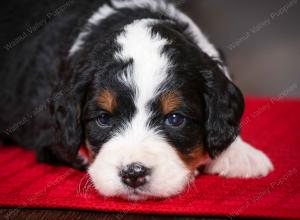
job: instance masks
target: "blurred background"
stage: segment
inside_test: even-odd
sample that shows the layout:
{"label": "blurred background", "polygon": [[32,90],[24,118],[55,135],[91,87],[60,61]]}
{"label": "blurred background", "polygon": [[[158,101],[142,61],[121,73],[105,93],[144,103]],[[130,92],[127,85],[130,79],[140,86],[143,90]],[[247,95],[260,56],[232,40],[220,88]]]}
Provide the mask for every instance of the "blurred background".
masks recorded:
{"label": "blurred background", "polygon": [[231,73],[236,83],[246,95],[273,96],[278,96],[280,95],[298,97],[300,96],[300,0],[207,0],[187,0],[180,6],[201,28],[215,45],[217,45],[224,53]]}

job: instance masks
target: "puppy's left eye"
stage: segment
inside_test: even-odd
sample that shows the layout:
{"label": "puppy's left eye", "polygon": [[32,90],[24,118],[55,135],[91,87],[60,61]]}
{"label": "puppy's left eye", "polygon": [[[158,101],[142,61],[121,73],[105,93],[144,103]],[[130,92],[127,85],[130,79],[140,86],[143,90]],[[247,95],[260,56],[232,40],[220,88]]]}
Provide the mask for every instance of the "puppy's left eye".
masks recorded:
{"label": "puppy's left eye", "polygon": [[103,112],[97,117],[96,122],[99,127],[109,127],[111,124],[111,115],[105,112]]}
{"label": "puppy's left eye", "polygon": [[165,122],[168,126],[177,127],[181,125],[185,122],[185,118],[184,116],[180,114],[174,113],[175,114],[171,114],[168,116],[167,117]]}

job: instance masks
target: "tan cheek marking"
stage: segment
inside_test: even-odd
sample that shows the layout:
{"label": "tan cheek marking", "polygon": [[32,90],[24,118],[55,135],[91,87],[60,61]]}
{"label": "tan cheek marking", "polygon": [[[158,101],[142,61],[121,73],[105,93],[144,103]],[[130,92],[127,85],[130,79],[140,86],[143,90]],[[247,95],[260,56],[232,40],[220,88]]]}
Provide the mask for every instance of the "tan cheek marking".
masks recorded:
{"label": "tan cheek marking", "polygon": [[177,151],[179,156],[183,161],[185,163],[189,170],[194,171],[200,166],[205,164],[208,160],[209,159],[208,152],[207,154],[201,145],[196,145],[190,153],[186,155],[181,153],[182,152]]}
{"label": "tan cheek marking", "polygon": [[168,92],[162,95],[161,98],[161,103],[163,112],[165,115],[168,114],[173,111],[179,108],[182,102],[181,103],[181,98],[175,93],[177,92],[171,91],[173,92]]}
{"label": "tan cheek marking", "polygon": [[112,91],[108,90],[109,89],[105,89],[100,91],[100,95],[97,98],[97,102],[101,108],[111,113],[113,112],[117,105],[116,99],[115,96]]}

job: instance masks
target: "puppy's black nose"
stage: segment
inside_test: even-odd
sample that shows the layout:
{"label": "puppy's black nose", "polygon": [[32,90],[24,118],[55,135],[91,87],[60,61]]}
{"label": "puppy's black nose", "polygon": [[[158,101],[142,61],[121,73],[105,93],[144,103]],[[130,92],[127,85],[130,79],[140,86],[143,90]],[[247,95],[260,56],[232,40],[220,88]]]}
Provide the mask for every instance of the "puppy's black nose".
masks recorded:
{"label": "puppy's black nose", "polygon": [[123,183],[133,188],[136,188],[143,185],[147,182],[146,176],[150,174],[150,169],[144,166],[140,163],[132,163],[128,165],[121,170],[120,175]]}

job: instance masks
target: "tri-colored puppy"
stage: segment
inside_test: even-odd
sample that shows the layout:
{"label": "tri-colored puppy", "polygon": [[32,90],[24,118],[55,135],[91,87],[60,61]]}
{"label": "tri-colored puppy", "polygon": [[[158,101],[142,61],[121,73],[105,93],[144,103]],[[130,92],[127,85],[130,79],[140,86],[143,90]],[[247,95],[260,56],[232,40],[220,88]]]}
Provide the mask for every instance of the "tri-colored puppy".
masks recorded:
{"label": "tri-colored puppy", "polygon": [[[244,108],[244,101],[241,92],[232,82],[220,54],[191,19],[172,4],[162,0],[102,0],[83,2],[73,0],[58,13],[48,14],[47,22],[41,28],[15,47],[6,52],[1,71],[1,88],[9,93],[10,98],[2,98],[0,116],[3,138],[24,146],[36,149],[39,161],[71,165],[80,168],[88,166],[88,172],[96,189],[105,196],[119,196],[134,200],[145,199],[152,197],[169,197],[182,192],[194,176],[198,167],[205,165],[205,173],[221,175],[227,177],[240,177],[247,178],[267,175],[273,168],[271,161],[261,152],[243,141],[239,135],[239,126]],[[21,126],[12,128],[28,111],[32,116]],[[78,154],[81,144],[86,144],[88,152],[87,160]]]}

